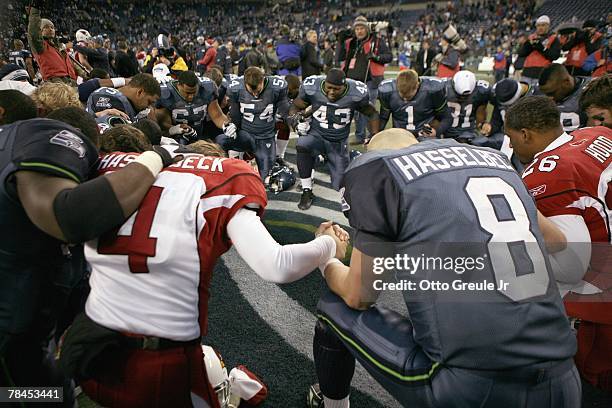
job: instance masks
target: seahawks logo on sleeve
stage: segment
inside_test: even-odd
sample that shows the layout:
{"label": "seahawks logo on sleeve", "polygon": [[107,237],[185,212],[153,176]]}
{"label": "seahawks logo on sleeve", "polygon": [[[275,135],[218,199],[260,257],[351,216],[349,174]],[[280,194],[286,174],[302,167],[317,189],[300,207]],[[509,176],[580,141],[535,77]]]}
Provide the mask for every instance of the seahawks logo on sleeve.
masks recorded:
{"label": "seahawks logo on sleeve", "polygon": [[52,144],[65,147],[73,151],[77,154],[79,158],[85,157],[86,152],[86,148],[83,141],[80,137],[73,133],[68,130],[62,130],[51,138],[49,141]]}

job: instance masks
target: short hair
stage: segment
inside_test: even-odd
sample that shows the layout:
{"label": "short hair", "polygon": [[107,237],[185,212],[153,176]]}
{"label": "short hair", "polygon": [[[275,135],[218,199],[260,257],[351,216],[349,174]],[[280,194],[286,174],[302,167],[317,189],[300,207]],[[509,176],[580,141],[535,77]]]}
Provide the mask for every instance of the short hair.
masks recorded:
{"label": "short hair", "polygon": [[127,49],[128,47],[127,42],[125,40],[121,40],[117,42],[117,48],[120,49]]}
{"label": "short hair", "polygon": [[226,153],[221,147],[221,146],[211,141],[205,140],[199,140],[186,146],[186,148],[190,151],[207,156],[218,157],[226,157]]}
{"label": "short hair", "polygon": [[149,141],[151,145],[159,145],[161,141],[162,133],[160,126],[156,122],[148,118],[144,118],[139,120],[135,123],[132,126],[138,129],[143,132]]}
{"label": "short hair", "polygon": [[293,88],[299,88],[301,84],[301,82],[298,76],[293,74],[289,74],[285,76],[285,79],[288,85],[288,87]]}
{"label": "short hair", "polygon": [[198,77],[197,76],[194,71],[188,71],[182,71],[178,74],[177,78],[179,84],[185,85],[190,87],[194,87],[198,85],[199,81]]}
{"label": "short hair", "polygon": [[244,75],[244,80],[246,84],[253,88],[257,87],[264,79],[264,71],[260,68],[255,66],[251,66],[245,70]]}
{"label": "short hair", "polygon": [[23,48],[24,46],[24,44],[22,40],[20,39],[15,39],[13,43],[14,47],[18,47]]}
{"label": "short hair", "polygon": [[581,111],[584,111],[592,106],[593,106],[605,109],[612,109],[612,74],[607,74],[591,81],[583,90],[579,102]]}
{"label": "short hair", "polygon": [[511,129],[519,130],[524,128],[535,130],[549,130],[557,128],[561,126],[560,119],[560,112],[553,100],[545,96],[528,96],[520,99],[507,110],[505,117],[505,126]]}
{"label": "short hair", "polygon": [[54,110],[47,115],[47,118],[57,120],[68,124],[78,129],[97,146],[99,141],[99,131],[96,122],[92,116],[81,108],[71,107],[65,107]]}
{"label": "short hair", "polygon": [[397,81],[397,87],[400,93],[405,93],[414,89],[418,86],[419,79],[419,75],[416,71],[412,69],[402,71],[398,74]]}
{"label": "short hair", "polygon": [[217,86],[218,87],[222,84],[223,78],[223,74],[221,70],[216,66],[212,66],[204,75],[212,80]]}
{"label": "short hair", "polygon": [[106,79],[110,78],[110,77],[109,73],[105,70],[100,68],[94,68],[90,71],[89,76],[90,79],[96,78],[101,79]]}
{"label": "short hair", "polygon": [[17,121],[31,119],[37,117],[37,110],[36,105],[30,97],[17,90],[10,89],[8,90],[0,90],[0,106],[5,111],[1,119],[0,117],[0,125],[10,124]]}
{"label": "short hair", "polygon": [[142,131],[130,125],[118,125],[106,131],[100,138],[100,151],[103,153],[107,153],[120,151],[127,153],[131,152],[140,153],[152,149],[152,146],[149,140]]}
{"label": "short hair", "polygon": [[569,73],[564,65],[556,63],[554,63],[549,66],[543,69],[540,74],[538,82],[539,86],[545,86],[549,80],[558,80],[561,76],[565,75],[569,75]]}
{"label": "short hair", "polygon": [[39,108],[49,112],[60,108],[73,107],[82,109],[82,107],[77,90],[73,87],[61,82],[44,82],[31,95],[33,100]]}
{"label": "short hair", "polygon": [[308,37],[313,34],[317,35],[318,34],[317,31],[313,30],[309,30],[306,34],[307,38]]}
{"label": "short hair", "polygon": [[154,96],[161,96],[161,90],[160,86],[158,82],[151,74],[144,73],[140,73],[133,76],[130,81],[129,86],[135,88],[139,88],[143,90],[146,94]]}

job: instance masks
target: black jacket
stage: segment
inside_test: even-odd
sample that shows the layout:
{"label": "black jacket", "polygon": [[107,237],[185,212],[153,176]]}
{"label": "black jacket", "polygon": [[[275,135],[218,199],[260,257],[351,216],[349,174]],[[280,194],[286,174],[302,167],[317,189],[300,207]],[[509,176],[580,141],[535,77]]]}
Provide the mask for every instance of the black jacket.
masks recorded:
{"label": "black jacket", "polygon": [[426,75],[430,74],[430,72],[432,61],[437,52],[430,47],[427,51],[427,57],[425,60],[425,51],[422,47],[418,52],[416,58],[415,65],[415,69],[419,75]]}
{"label": "black jacket", "polygon": [[139,73],[139,66],[137,61],[133,54],[129,54],[120,50],[115,53],[115,74],[120,77],[131,77]]}
{"label": "black jacket", "polygon": [[310,42],[306,42],[303,46],[301,52],[301,57],[302,77],[305,78],[312,75],[321,75],[322,65],[320,61],[318,48]]}

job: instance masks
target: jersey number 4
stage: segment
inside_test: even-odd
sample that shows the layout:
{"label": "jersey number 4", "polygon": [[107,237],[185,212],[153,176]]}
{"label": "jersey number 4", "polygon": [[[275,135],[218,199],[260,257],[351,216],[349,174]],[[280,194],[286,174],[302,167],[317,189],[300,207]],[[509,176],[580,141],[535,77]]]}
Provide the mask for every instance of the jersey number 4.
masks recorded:
{"label": "jersey number 4", "polygon": [[101,236],[98,243],[98,253],[105,255],[127,255],[129,267],[131,273],[149,273],[147,262],[147,257],[154,257],[156,253],[157,238],[151,237],[150,234],[155,214],[163,191],[163,187],[152,186],[143,200],[134,220],[131,235],[127,236],[121,235],[117,235],[118,230],[109,232]]}

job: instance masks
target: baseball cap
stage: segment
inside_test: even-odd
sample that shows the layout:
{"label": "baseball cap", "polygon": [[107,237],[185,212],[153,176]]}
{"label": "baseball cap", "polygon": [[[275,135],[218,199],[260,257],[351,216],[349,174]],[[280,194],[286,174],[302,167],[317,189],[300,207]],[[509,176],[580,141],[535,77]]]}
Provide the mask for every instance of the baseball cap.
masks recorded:
{"label": "baseball cap", "polygon": [[467,95],[471,94],[474,90],[476,85],[476,79],[475,74],[471,72],[466,70],[461,70],[456,73],[453,77],[453,87],[455,91],[458,95]]}
{"label": "baseball cap", "polygon": [[551,22],[549,17],[545,15],[543,15],[537,18],[539,19],[536,20],[536,24],[550,24],[550,22]]}

